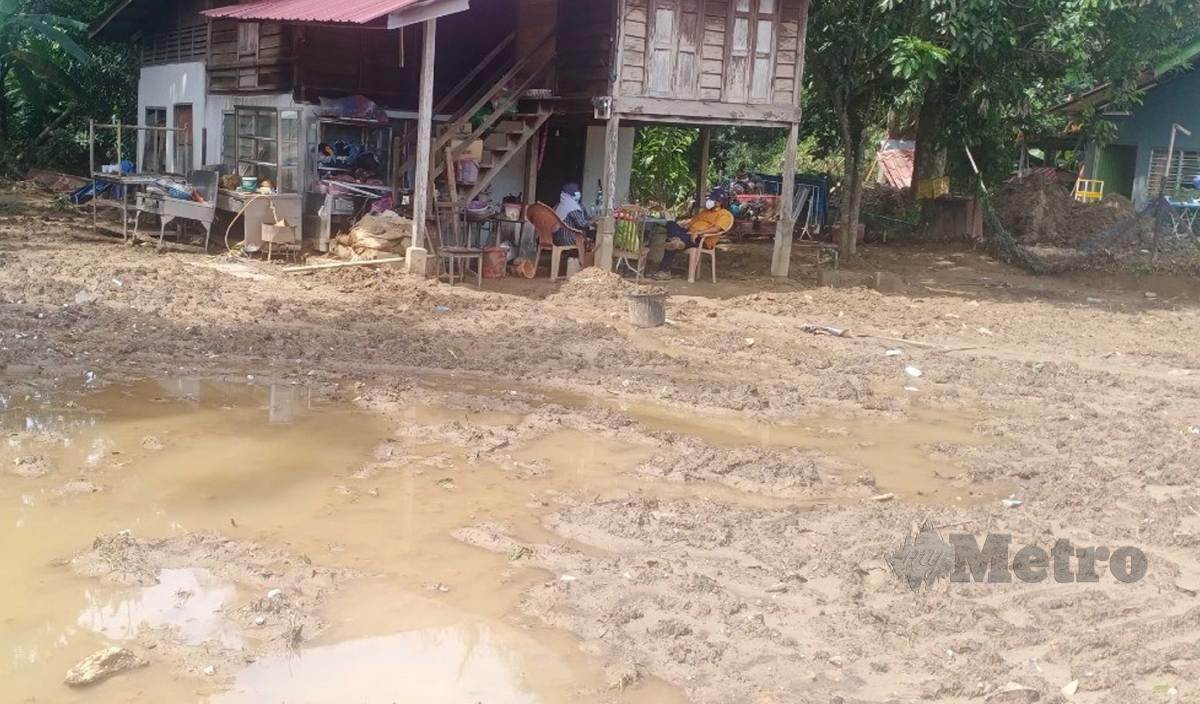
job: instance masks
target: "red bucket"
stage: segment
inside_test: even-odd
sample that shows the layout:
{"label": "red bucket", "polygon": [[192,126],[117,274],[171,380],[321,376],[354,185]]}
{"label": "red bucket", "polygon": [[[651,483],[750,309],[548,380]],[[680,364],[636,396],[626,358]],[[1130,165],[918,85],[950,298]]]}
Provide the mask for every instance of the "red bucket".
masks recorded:
{"label": "red bucket", "polygon": [[483,249],[483,278],[490,279],[497,279],[504,278],[506,274],[507,250],[501,247],[491,247]]}

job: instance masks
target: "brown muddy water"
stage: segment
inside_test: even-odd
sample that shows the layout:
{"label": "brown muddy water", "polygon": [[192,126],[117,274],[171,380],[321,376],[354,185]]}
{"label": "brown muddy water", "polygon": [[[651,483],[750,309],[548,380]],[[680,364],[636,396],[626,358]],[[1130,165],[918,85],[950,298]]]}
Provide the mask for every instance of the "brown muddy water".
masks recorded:
{"label": "brown muddy water", "polygon": [[[579,648],[576,638],[519,615],[518,602],[529,587],[554,576],[455,540],[451,531],[484,521],[505,523],[520,540],[567,542],[543,529],[540,519],[558,493],[593,496],[620,489],[648,490],[655,495],[768,505],[783,501],[714,485],[682,485],[636,477],[633,470],[653,449],[572,430],[555,431],[514,448],[513,458],[543,463],[552,471],[517,482],[488,462],[467,463],[461,447],[428,442],[409,443],[393,471],[361,471],[378,463],[374,448],[392,433],[383,418],[300,386],[236,384],[184,379],[115,384],[96,389],[77,384],[48,391],[0,377],[0,645],[0,676],[6,701],[51,702],[346,702],[546,703],[571,702],[669,703],[683,701],[682,694],[652,677],[625,691],[610,690],[602,664]],[[307,557],[315,564],[353,573],[321,608],[325,630],[293,651],[253,658],[234,670],[204,675],[208,652],[243,652],[245,635],[225,614],[259,598],[195,565],[179,564],[160,571],[155,586],[129,588],[76,575],[64,562],[90,547],[94,537],[126,530],[143,539],[209,531]],[[798,445],[825,450],[877,471],[880,489],[904,496],[956,500],[922,446],[928,441],[977,442],[965,420],[940,418],[893,424],[823,420],[810,425],[766,426],[732,418],[710,419],[651,406],[619,406],[647,428],[697,435],[716,445]],[[151,660],[151,665],[83,690],[70,689],[61,682],[67,669],[87,655],[109,644],[128,644]],[[517,424],[522,415],[426,406],[406,410],[407,421],[433,425],[457,419],[480,425]],[[195,652],[184,673],[139,648],[151,633]],[[547,395],[547,402],[582,406],[608,400]]]}

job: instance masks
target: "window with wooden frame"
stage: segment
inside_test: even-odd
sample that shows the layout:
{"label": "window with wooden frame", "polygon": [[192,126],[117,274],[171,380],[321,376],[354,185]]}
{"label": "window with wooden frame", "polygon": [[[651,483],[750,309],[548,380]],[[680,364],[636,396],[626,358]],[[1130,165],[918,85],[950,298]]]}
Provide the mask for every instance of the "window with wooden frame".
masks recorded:
{"label": "window with wooden frame", "polygon": [[770,102],[781,0],[731,0],[727,31],[726,72],[724,99],[728,102]]}
{"label": "window with wooden frame", "polygon": [[232,111],[222,113],[222,122],[221,163],[229,172],[235,171],[236,161],[236,138],[237,134],[236,125],[236,113]]}
{"label": "window with wooden frame", "polygon": [[750,99],[755,102],[770,102],[778,21],[778,7],[781,0],[758,0],[755,18],[755,32],[750,84]]}
{"label": "window with wooden frame", "polygon": [[259,107],[241,106],[235,109],[234,126],[235,162],[237,175],[256,177],[261,185],[268,182],[281,193],[293,193],[299,189],[299,169],[300,163],[299,136],[300,128],[298,111]]}

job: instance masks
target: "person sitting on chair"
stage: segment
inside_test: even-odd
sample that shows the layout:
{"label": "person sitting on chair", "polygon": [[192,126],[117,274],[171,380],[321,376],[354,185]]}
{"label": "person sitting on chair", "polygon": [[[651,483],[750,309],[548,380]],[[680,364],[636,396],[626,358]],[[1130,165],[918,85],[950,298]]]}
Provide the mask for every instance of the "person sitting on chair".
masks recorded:
{"label": "person sitting on chair", "polygon": [[668,237],[659,270],[651,277],[660,280],[667,280],[671,278],[670,270],[676,254],[681,250],[700,246],[706,236],[719,234],[729,231],[734,223],[734,217],[728,209],[729,199],[727,192],[720,188],[715,188],[708,194],[703,210],[690,220],[679,222],[670,222],[666,225]]}
{"label": "person sitting on chair", "polygon": [[[590,240],[594,240],[595,236],[594,230],[580,201],[582,197],[579,185],[572,182],[564,185],[555,211],[559,218],[570,228],[583,233]],[[576,245],[575,234],[563,228],[557,228],[553,234],[555,244],[561,246]]]}

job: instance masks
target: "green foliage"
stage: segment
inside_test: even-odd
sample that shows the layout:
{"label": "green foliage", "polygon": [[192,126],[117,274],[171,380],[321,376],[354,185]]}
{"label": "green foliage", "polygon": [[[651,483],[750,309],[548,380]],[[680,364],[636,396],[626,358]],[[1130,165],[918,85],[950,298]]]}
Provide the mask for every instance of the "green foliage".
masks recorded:
{"label": "green foliage", "polygon": [[0,0],[0,147],[9,155],[4,168],[17,171],[31,165],[82,173],[87,169],[87,119],[110,121],[119,115],[124,120],[133,120],[138,70],[137,55],[130,46],[107,46],[88,39],[86,21],[98,16],[108,5],[107,0]]}
{"label": "green foliage", "polygon": [[631,192],[634,199],[643,204],[650,204],[673,211],[678,210],[692,198],[695,192],[696,158],[693,153],[698,134],[697,130],[677,127],[645,127],[640,129],[635,143],[631,179]]}
{"label": "green foliage", "polygon": [[[699,132],[697,128],[669,127],[642,127],[635,144],[631,189],[633,197],[644,204],[651,204],[673,212],[684,213],[690,208],[697,189],[696,181],[700,156]],[[740,170],[774,175],[782,172],[787,133],[783,129],[752,127],[711,127],[707,189],[717,185],[730,183]],[[832,165],[830,159],[823,157],[817,137],[809,136],[799,144],[797,168],[801,172],[828,172]]]}
{"label": "green foliage", "polygon": [[903,36],[894,40],[890,59],[895,76],[910,81],[919,80],[936,80],[942,67],[946,64],[950,56],[949,50],[917,37]]}

